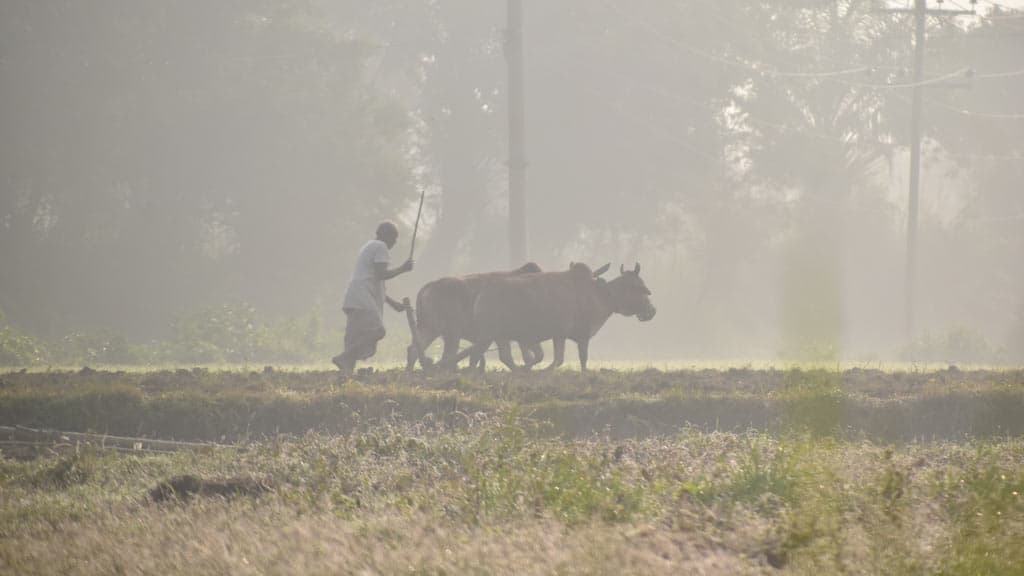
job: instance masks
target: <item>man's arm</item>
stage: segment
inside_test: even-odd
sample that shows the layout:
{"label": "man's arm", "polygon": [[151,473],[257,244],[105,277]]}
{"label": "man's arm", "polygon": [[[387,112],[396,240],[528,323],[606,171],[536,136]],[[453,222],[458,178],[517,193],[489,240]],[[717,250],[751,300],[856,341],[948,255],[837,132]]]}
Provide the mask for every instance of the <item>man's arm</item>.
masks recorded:
{"label": "man's arm", "polygon": [[385,299],[388,305],[395,311],[399,313],[405,311],[405,307],[402,303],[397,301],[386,295],[385,294]]}
{"label": "man's arm", "polygon": [[396,268],[391,270],[387,270],[387,263],[381,262],[374,263],[374,267],[376,275],[379,280],[389,280],[401,274],[412,270],[414,262],[412,259],[407,259],[403,264]]}

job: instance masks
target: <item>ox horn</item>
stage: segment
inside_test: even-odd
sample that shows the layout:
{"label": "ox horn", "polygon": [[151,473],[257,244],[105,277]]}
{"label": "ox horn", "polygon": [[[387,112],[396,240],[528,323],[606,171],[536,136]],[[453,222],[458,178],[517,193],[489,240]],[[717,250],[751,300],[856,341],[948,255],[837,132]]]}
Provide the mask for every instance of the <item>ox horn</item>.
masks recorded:
{"label": "ox horn", "polygon": [[635,274],[639,275],[640,271],[640,266],[639,262],[636,262],[635,266],[634,271]]}
{"label": "ox horn", "polygon": [[601,276],[608,271],[610,267],[610,263],[606,263],[606,264],[600,267],[591,274],[596,278]]}

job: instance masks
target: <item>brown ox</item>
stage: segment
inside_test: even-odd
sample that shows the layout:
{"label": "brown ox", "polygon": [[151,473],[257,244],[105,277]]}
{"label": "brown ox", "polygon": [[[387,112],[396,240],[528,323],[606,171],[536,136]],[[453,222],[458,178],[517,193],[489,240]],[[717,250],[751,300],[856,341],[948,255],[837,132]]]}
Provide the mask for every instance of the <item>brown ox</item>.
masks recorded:
{"label": "brown ox", "polygon": [[[494,281],[510,277],[541,272],[541,268],[532,261],[514,270],[473,274],[456,277],[444,277],[424,285],[417,294],[416,305],[416,331],[412,343],[407,350],[407,369],[412,370],[418,358],[426,369],[431,362],[422,354],[438,337],[442,338],[444,346],[441,361],[442,366],[453,368],[465,355],[456,359],[460,340],[472,340],[474,302],[481,289]],[[531,366],[541,361],[543,352],[538,343],[526,348],[520,346],[526,365]],[[482,360],[482,356],[474,356],[472,364]]]}
{"label": "brown ox", "polygon": [[550,339],[554,340],[554,359],[549,369],[559,367],[564,359],[565,339],[577,342],[581,370],[586,370],[589,341],[613,313],[636,317],[641,321],[650,321],[657,312],[648,297],[652,294],[639,276],[640,265],[629,272],[620,266],[620,276],[610,281],[598,278],[608,265],[593,273],[585,264],[573,263],[568,271],[532,274],[516,277],[508,277],[491,283],[481,289],[474,306],[474,321],[477,338],[468,353],[477,354],[484,352],[492,342],[497,342],[502,362],[511,369],[516,369],[510,354],[510,341],[516,340],[525,345],[532,345]]}

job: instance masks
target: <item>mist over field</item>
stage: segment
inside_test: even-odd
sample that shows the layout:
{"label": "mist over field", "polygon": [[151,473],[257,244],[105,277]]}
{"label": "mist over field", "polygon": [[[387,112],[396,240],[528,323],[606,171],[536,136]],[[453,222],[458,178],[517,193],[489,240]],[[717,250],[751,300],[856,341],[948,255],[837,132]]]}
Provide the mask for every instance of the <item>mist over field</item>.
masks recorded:
{"label": "mist over field", "polygon": [[[913,81],[914,16],[882,2],[590,2],[525,3],[522,31],[525,258],[549,270],[566,269],[571,261],[641,265],[660,315],[649,325],[615,317],[595,340],[595,358],[634,361],[711,358],[892,360],[993,363],[1019,363],[1024,353],[1024,207],[1022,18],[1009,3],[980,2],[975,16],[929,16],[921,81]],[[356,254],[381,219],[401,224],[393,262],[404,261],[421,189],[427,195],[413,273],[389,282],[389,294],[413,297],[421,285],[440,276],[510,268],[509,189],[507,10],[505,2],[332,2],[313,0],[149,3],[0,1],[0,295],[6,364],[162,360],[173,362],[238,360],[211,348],[252,347],[246,361],[320,361],[340,343],[341,301]],[[921,86],[921,162],[915,288],[907,298],[908,189],[913,87]],[[400,315],[389,315],[386,346],[404,347],[409,333]]]}
{"label": "mist over field", "polygon": [[0,0],[0,574],[433,574],[1024,575],[1024,0],[557,0]]}

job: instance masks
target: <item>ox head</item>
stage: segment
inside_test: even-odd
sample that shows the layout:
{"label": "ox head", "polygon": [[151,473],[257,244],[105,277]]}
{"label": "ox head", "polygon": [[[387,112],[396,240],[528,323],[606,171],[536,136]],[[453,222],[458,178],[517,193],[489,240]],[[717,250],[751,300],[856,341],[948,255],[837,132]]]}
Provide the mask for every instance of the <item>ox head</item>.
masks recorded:
{"label": "ox head", "polygon": [[614,311],[620,314],[628,316],[636,316],[640,321],[645,322],[650,320],[656,315],[656,309],[650,301],[651,292],[640,277],[640,266],[638,262],[632,270],[627,270],[620,264],[620,275],[616,278],[605,283],[599,279],[604,285]]}

